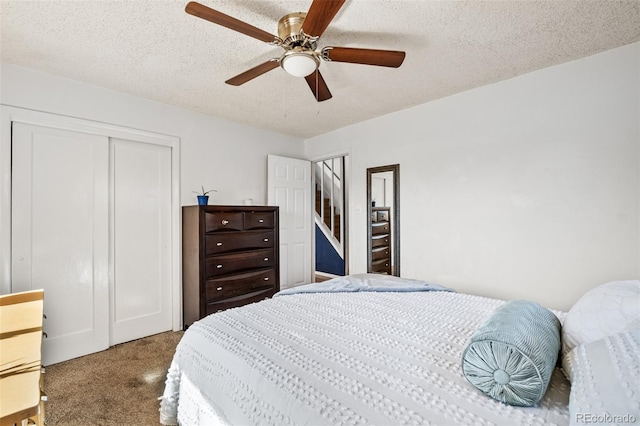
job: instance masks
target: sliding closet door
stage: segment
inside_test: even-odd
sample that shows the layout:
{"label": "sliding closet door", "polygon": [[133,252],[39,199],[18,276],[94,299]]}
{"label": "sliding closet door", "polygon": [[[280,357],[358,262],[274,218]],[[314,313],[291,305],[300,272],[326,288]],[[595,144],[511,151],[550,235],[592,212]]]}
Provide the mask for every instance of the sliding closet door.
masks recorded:
{"label": "sliding closet door", "polygon": [[112,222],[112,313],[111,344],[116,344],[171,329],[171,150],[168,146],[137,142],[120,139],[111,139]]}
{"label": "sliding closet door", "polygon": [[47,365],[108,348],[109,344],[109,326],[108,255],[109,239],[108,205],[109,187],[108,138],[84,133],[17,123],[13,123],[12,148],[12,292],[43,288],[45,293],[44,308],[47,319],[43,322],[47,337],[43,342],[43,364]]}

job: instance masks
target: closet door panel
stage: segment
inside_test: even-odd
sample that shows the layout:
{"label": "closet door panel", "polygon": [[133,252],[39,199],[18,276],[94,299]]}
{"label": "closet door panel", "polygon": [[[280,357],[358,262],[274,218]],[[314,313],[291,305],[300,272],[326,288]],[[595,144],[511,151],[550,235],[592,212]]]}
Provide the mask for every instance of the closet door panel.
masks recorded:
{"label": "closet door panel", "polygon": [[47,365],[108,348],[108,207],[108,138],[77,132],[18,123],[14,122],[12,140],[12,292],[44,288],[44,310],[47,317],[43,325],[48,337],[43,342],[43,364]]}
{"label": "closet door panel", "polygon": [[121,139],[111,139],[112,198],[113,262],[111,270],[113,278],[111,344],[116,344],[172,329],[171,328],[171,147]]}

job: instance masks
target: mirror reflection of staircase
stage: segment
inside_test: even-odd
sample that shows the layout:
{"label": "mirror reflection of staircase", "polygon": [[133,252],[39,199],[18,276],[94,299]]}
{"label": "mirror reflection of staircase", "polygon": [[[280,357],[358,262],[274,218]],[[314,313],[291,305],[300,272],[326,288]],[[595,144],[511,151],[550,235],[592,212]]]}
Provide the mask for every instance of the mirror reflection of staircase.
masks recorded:
{"label": "mirror reflection of staircase", "polygon": [[342,276],[346,274],[344,237],[345,233],[345,220],[344,216],[345,196],[343,187],[345,164],[345,156],[314,162],[315,186],[315,216],[316,238],[316,281],[329,279],[335,276]]}
{"label": "mirror reflection of staircase", "polygon": [[[340,213],[332,214],[331,205],[331,200],[328,198],[323,198],[320,190],[316,189],[316,199],[315,203],[316,213],[322,216],[325,224],[328,228],[333,229],[333,234],[335,238],[339,241],[340,240],[341,218]],[[331,222],[333,217],[333,228]]]}

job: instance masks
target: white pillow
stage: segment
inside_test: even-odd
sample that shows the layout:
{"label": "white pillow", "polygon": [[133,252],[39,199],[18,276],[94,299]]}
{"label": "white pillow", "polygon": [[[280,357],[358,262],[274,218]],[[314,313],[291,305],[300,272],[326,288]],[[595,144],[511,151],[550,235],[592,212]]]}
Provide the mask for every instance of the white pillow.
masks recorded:
{"label": "white pillow", "polygon": [[614,281],[599,286],[587,292],[575,303],[566,316],[562,330],[562,340],[563,354],[566,354],[574,348],[580,345],[598,340],[616,333],[634,329],[640,329],[640,280],[628,280],[626,281]]}
{"label": "white pillow", "polygon": [[572,382],[569,407],[570,415],[570,425],[596,424],[601,425],[635,423],[640,419],[640,356],[638,352],[640,345],[640,328],[606,337],[590,343],[578,346],[565,356],[564,368]]}

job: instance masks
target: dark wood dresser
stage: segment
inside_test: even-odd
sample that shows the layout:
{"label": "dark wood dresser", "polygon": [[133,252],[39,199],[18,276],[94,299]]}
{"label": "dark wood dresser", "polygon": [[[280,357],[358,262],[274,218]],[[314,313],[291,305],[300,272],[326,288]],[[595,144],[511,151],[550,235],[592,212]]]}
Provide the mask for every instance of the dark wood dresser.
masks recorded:
{"label": "dark wood dresser", "polygon": [[371,264],[369,268],[370,272],[391,274],[391,248],[390,207],[372,207],[371,218]]}
{"label": "dark wood dresser", "polygon": [[279,289],[279,208],[271,206],[230,206],[209,205],[205,206],[184,206],[182,210],[183,234],[183,316],[185,328],[207,315],[227,309],[258,301],[273,296]]}

